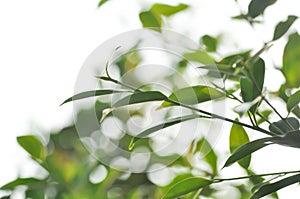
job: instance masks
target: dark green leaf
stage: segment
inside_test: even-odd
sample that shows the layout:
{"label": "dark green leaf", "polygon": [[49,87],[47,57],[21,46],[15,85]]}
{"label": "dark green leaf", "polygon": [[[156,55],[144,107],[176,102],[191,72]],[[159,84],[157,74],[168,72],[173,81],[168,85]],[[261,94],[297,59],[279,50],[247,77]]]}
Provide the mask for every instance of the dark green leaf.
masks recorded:
{"label": "dark green leaf", "polygon": [[288,87],[297,88],[299,87],[300,83],[300,66],[299,68],[300,62],[300,36],[296,33],[290,35],[287,43],[284,49],[283,62],[283,64],[282,71],[286,79],[287,85]]}
{"label": "dark green leaf", "polygon": [[298,130],[294,131],[292,131],[287,133],[282,137],[274,137],[272,140],[272,142],[285,146],[291,147],[300,148],[300,131]]}
{"label": "dark green leaf", "polygon": [[279,22],[276,27],[274,32],[273,41],[277,40],[278,39],[284,35],[292,25],[298,17],[296,16],[290,15],[286,21]]}
{"label": "dark green leaf", "polygon": [[268,184],[263,186],[255,193],[251,197],[251,199],[258,199],[269,194],[277,191],[283,188],[295,183],[300,182],[300,174],[297,174],[283,179],[274,183]]}
{"label": "dark green leaf", "polygon": [[249,5],[248,8],[248,15],[252,17],[253,18],[254,18],[264,13],[265,9],[269,6],[275,3],[277,1],[275,0],[252,0]]}
{"label": "dark green leaf", "polygon": [[137,135],[137,136],[132,139],[129,146],[129,150],[132,150],[136,142],[142,138],[147,136],[155,132],[167,127],[172,126],[179,123],[197,118],[201,117],[199,116],[201,115],[192,114],[194,115],[188,115],[180,117],[175,117],[177,118],[170,119],[166,121],[165,122],[150,128],[146,130],[145,130]]}
{"label": "dark green leaf", "polygon": [[0,188],[2,190],[13,190],[15,187],[23,185],[27,186],[31,186],[39,184],[43,182],[44,181],[34,178],[19,178],[15,180],[4,185]]}
{"label": "dark green leaf", "polygon": [[30,136],[23,136],[17,137],[17,140],[20,146],[21,146],[34,158],[36,158],[40,160],[44,160],[46,154],[46,150],[45,148],[38,138],[34,136],[28,135]]}
{"label": "dark green leaf", "polygon": [[[200,85],[196,85],[198,86],[186,87],[178,90],[172,93],[168,98],[168,99],[182,103],[191,105],[200,103],[224,97],[226,95],[216,89],[211,87]],[[161,106],[164,107],[172,105],[168,102],[164,102]]]}
{"label": "dark green leaf", "polygon": [[[233,153],[240,147],[245,144],[249,142],[249,138],[246,132],[242,126],[235,124],[233,124],[230,131],[230,152]],[[251,155],[249,155],[239,160],[238,162],[242,167],[246,169],[249,167],[251,160]]]}
{"label": "dark green leaf", "polygon": [[205,35],[201,38],[201,42],[206,46],[206,50],[210,52],[216,52],[218,44],[218,39],[210,36],[209,35]]}
{"label": "dark green leaf", "polygon": [[189,61],[194,62],[198,62],[202,64],[207,65],[214,64],[215,62],[213,58],[206,52],[202,50],[197,50],[193,52],[188,52],[183,55],[186,60]]}
{"label": "dark green leaf", "polygon": [[140,103],[154,101],[160,101],[167,100],[167,97],[163,94],[161,92],[155,91],[146,91],[142,92],[137,92],[123,98],[113,104],[113,107],[119,107],[127,105],[135,104]]}
{"label": "dark green leaf", "polygon": [[102,0],[98,3],[98,7],[100,7],[104,4],[110,0]]}
{"label": "dark green leaf", "polygon": [[94,90],[92,91],[88,91],[77,94],[65,100],[61,105],[62,105],[69,102],[82,99],[92,97],[106,95],[111,94],[124,92],[128,92],[129,91],[112,90]]}
{"label": "dark green leaf", "polygon": [[229,166],[235,162],[243,158],[260,149],[272,143],[269,142],[274,138],[270,137],[266,137],[268,138],[264,138],[253,141],[246,144],[240,147],[229,157],[224,166],[225,167]]}
{"label": "dark green leaf", "polygon": [[141,12],[139,15],[140,21],[141,21],[144,28],[154,28],[154,30],[159,30],[160,32],[160,28],[162,24],[162,21],[161,16],[154,13],[150,11],[144,11],[146,12]]}
{"label": "dark green leaf", "polygon": [[300,102],[300,90],[299,90],[296,92],[288,98],[287,105],[287,110],[290,112],[295,108],[300,106],[298,106]]}
{"label": "dark green leaf", "polygon": [[294,131],[299,129],[299,122],[296,118],[292,117],[287,118],[283,119],[285,120],[281,120],[277,122],[275,122],[270,125],[269,126],[269,130],[274,133],[280,135],[285,134],[289,132]]}
{"label": "dark green leaf", "polygon": [[[240,79],[241,91],[242,97],[244,102],[250,102],[254,100],[259,96],[261,95],[261,92],[263,88],[264,80],[265,68],[265,64],[263,60],[262,59],[258,59],[258,61],[253,64],[249,66],[249,72],[248,77]],[[252,107],[251,110],[254,114],[259,103],[257,103],[257,106]]]}
{"label": "dark green leaf", "polygon": [[204,138],[203,138],[197,142],[196,148],[195,152],[201,152],[205,160],[210,166],[212,170],[214,175],[218,174],[217,173],[217,160],[218,158],[216,154],[212,148],[209,142]]}
{"label": "dark green leaf", "polygon": [[189,6],[185,4],[180,4],[176,6],[174,6],[163,4],[161,4],[157,3],[159,4],[154,4],[151,9],[151,12],[156,14],[161,15],[167,16],[167,17],[175,14],[188,8]]}
{"label": "dark green leaf", "polygon": [[179,182],[169,189],[167,193],[161,198],[164,199],[173,199],[175,198],[191,192],[199,189],[209,185],[213,183],[213,182],[207,179],[196,177],[190,177],[192,178],[188,178]]}
{"label": "dark green leaf", "polygon": [[208,75],[212,76],[212,72],[214,74],[213,77],[220,77],[220,74],[229,76],[238,77],[244,77],[246,76],[242,73],[236,72],[236,71],[231,65],[221,64],[211,64],[213,65],[208,65],[197,67],[200,69],[210,70],[209,71],[210,73]]}

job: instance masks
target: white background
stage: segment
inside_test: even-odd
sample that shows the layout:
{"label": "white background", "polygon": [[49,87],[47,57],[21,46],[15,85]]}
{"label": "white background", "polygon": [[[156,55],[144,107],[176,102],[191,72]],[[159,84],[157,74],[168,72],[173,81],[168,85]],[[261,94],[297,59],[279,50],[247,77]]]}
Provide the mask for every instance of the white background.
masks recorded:
{"label": "white background", "polygon": [[[0,94],[1,98],[0,109],[0,186],[18,176],[27,177],[31,175],[33,166],[26,154],[16,143],[16,136],[31,133],[37,134],[61,128],[72,120],[72,105],[67,105],[62,107],[58,106],[63,100],[73,94],[74,85],[77,74],[86,57],[100,44],[109,38],[125,31],[141,28],[138,18],[139,11],[155,1],[135,1],[113,0],[101,8],[97,9],[98,0],[87,1],[73,0],[54,0],[50,1],[40,0],[0,0]],[[230,22],[230,16],[237,15],[238,10],[233,0],[214,0],[208,1],[200,0],[196,1],[181,1],[181,2],[195,5],[189,14],[180,14],[171,20],[169,27],[177,32],[189,35],[192,39],[197,40],[202,34],[214,34],[222,31],[226,33],[224,44],[227,48],[222,51],[231,52],[237,51],[236,47],[260,49],[263,40],[272,39],[272,29],[277,22],[285,19],[288,14],[300,14],[300,3],[296,0],[279,0],[277,4],[267,9],[266,14],[267,25],[257,27],[256,34],[245,22]],[[299,169],[299,150],[273,146],[258,152],[254,157],[254,167],[259,173]],[[285,43],[286,39],[282,39],[274,44],[274,50],[270,50],[270,55],[275,63],[280,66],[281,60],[282,47]],[[281,198],[300,198],[300,189],[296,184],[279,192]],[[270,85],[270,89],[276,89],[279,84],[273,83],[282,81],[282,76],[277,73],[267,74],[266,83]],[[300,31],[300,24],[298,20],[292,29]],[[225,142],[229,137],[225,132],[224,136]],[[174,3],[174,1],[168,0],[163,3]],[[246,5],[248,1],[241,1],[242,5]],[[226,172],[230,174],[234,169]],[[226,40],[227,37],[232,39]]]}

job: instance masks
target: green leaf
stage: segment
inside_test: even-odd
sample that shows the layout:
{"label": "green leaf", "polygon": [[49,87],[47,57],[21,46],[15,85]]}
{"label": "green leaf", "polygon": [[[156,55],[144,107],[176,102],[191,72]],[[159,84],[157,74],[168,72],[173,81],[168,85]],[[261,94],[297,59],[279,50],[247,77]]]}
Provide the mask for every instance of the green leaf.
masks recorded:
{"label": "green leaf", "polygon": [[274,137],[272,140],[272,142],[285,146],[297,148],[300,148],[300,131],[298,130],[294,131],[292,131],[287,133],[282,137]]}
{"label": "green leaf", "polygon": [[265,118],[259,118],[257,122],[258,125],[264,122],[269,119],[269,117],[272,112],[272,110],[265,110],[259,113]]}
{"label": "green leaf", "polygon": [[160,101],[167,100],[167,98],[165,95],[158,91],[145,91],[143,92],[137,92],[127,96],[121,99],[115,103],[114,102],[113,107],[119,107],[127,105],[135,104],[140,103],[154,101]]}
{"label": "green leaf", "polygon": [[202,116],[195,114],[191,114],[193,115],[188,115],[180,117],[175,117],[177,118],[170,119],[166,121],[165,122],[155,126],[143,131],[140,133],[135,137],[133,137],[128,148],[130,149],[128,150],[132,150],[136,142],[142,138],[147,136],[151,134],[164,128],[166,128],[182,122],[190,120],[201,117]]}
{"label": "green leaf", "polygon": [[104,4],[110,0],[102,0],[98,3],[98,7],[100,7]]}
{"label": "green leaf", "polygon": [[188,8],[189,6],[185,4],[181,4],[174,6],[163,4],[158,3],[153,5],[150,11],[153,13],[160,15],[163,15],[168,17],[175,14]]}
{"label": "green leaf", "polygon": [[141,12],[139,15],[140,21],[141,21],[144,28],[153,28],[155,30],[159,30],[159,32],[162,25],[162,21],[161,16],[154,13],[150,11],[144,11],[146,12]]}
{"label": "green leaf", "polygon": [[28,186],[38,185],[39,184],[43,182],[44,181],[34,178],[19,178],[15,180],[4,185],[0,188],[2,190],[13,190],[15,187],[23,185]]}
{"label": "green leaf", "polygon": [[[244,102],[250,102],[254,100],[259,96],[261,95],[261,92],[263,88],[264,80],[265,69],[265,65],[264,61],[260,58],[259,60],[252,65],[251,66],[250,64],[248,77],[240,79],[241,90],[242,98]],[[257,106],[252,107],[251,110],[254,114],[259,103],[257,103]]]}
{"label": "green leaf", "polygon": [[287,105],[287,110],[290,112],[295,108],[300,106],[298,106],[300,102],[300,90],[299,90],[296,92],[288,98]]}
{"label": "green leaf", "polygon": [[205,160],[210,166],[212,170],[214,175],[218,174],[217,173],[217,160],[218,158],[216,154],[212,148],[209,142],[204,138],[203,138],[197,142],[196,148],[195,152],[201,152]]}
{"label": "green leaf", "polygon": [[210,73],[207,75],[215,77],[220,77],[220,74],[235,77],[244,77],[246,76],[242,73],[238,72],[237,73],[234,67],[233,69],[231,65],[221,64],[212,64],[210,65],[200,66],[197,68],[201,69],[205,69],[209,71]]}
{"label": "green leaf", "polygon": [[106,95],[111,94],[124,92],[128,92],[129,91],[113,90],[94,90],[92,91],[88,91],[77,94],[65,100],[61,105],[62,105],[69,102],[82,99],[92,97]]}
{"label": "green leaf", "polygon": [[202,178],[198,177],[190,177],[192,178],[188,178],[179,182],[169,189],[167,193],[161,198],[164,199],[173,199],[175,198],[191,192],[207,186],[213,183],[213,182],[207,179]]}
{"label": "green leaf", "polygon": [[[242,126],[235,124],[233,124],[230,131],[230,152],[233,153],[240,147],[250,141],[248,136],[245,130]],[[249,167],[251,160],[251,155],[249,155],[243,158],[238,161],[239,165],[246,169]]]}
{"label": "green leaf", "polygon": [[272,143],[269,142],[274,138],[270,137],[266,137],[268,138],[264,138],[249,142],[238,148],[227,160],[224,166],[225,167],[229,166],[239,160],[245,157],[262,148]]}
{"label": "green leaf", "polygon": [[210,36],[209,35],[205,35],[201,38],[201,42],[206,46],[206,50],[210,52],[216,52],[218,44],[218,39]]}
{"label": "green leaf", "polygon": [[299,122],[296,118],[292,117],[288,117],[290,118],[286,118],[277,122],[275,122],[269,125],[269,130],[274,133],[280,135],[282,135],[292,131],[298,130],[299,128]]}
{"label": "green leaf", "polygon": [[275,3],[277,1],[275,0],[252,0],[249,5],[248,8],[248,15],[253,18],[254,18],[264,13],[265,9],[269,6]]}
{"label": "green leaf", "polygon": [[[172,93],[168,98],[170,100],[179,102],[185,104],[191,105],[200,103],[212,100],[221,98],[225,96],[226,95],[216,89],[211,87],[200,85],[196,85],[198,86],[186,87],[178,90]],[[161,106],[164,107],[169,106],[172,104],[169,102],[164,102]]]}
{"label": "green leaf", "polygon": [[277,40],[278,39],[284,35],[292,25],[298,17],[296,16],[290,15],[286,21],[279,22],[276,27],[274,33],[273,37],[273,41]]}
{"label": "green leaf", "polygon": [[27,136],[23,136],[17,137],[17,141],[19,144],[21,146],[34,158],[41,160],[44,160],[46,155],[46,150],[45,148],[38,138],[34,136],[29,135]]}
{"label": "green leaf", "polygon": [[214,64],[215,62],[213,58],[206,52],[202,50],[198,49],[200,50],[197,50],[193,52],[188,52],[183,54],[184,58],[188,61],[194,62],[198,62],[205,65]]}
{"label": "green leaf", "polygon": [[287,43],[284,49],[283,62],[282,71],[286,79],[287,86],[293,88],[298,88],[300,84],[300,66],[299,68],[300,62],[300,58],[299,60],[300,54],[300,36],[296,33],[290,35]]}
{"label": "green leaf", "polygon": [[258,199],[262,197],[277,191],[283,188],[298,182],[300,182],[300,174],[297,174],[283,179],[274,183],[268,184],[263,186],[256,192],[252,195],[250,199]]}

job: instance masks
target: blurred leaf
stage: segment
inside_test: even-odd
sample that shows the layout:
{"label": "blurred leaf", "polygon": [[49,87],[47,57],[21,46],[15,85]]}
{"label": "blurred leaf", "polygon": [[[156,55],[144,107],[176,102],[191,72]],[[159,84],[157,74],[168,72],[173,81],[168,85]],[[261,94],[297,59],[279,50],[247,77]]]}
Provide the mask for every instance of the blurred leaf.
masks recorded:
{"label": "blurred leaf", "polygon": [[296,92],[288,98],[287,105],[287,110],[290,112],[295,108],[300,106],[298,106],[300,102],[300,90],[299,90]]}
{"label": "blurred leaf", "polygon": [[268,121],[269,116],[272,112],[272,110],[265,110],[259,113],[265,118],[259,118],[257,122],[258,125],[266,121],[266,118]]}
{"label": "blurred leaf", "polygon": [[286,21],[279,22],[276,27],[274,32],[273,41],[277,40],[278,39],[284,35],[292,25],[298,17],[296,16],[290,15]]}
{"label": "blurred leaf", "polygon": [[26,136],[23,136],[17,137],[17,141],[19,144],[21,146],[34,158],[38,159],[43,161],[45,158],[46,154],[46,150],[44,146],[37,137],[30,135]]}
{"label": "blurred leaf", "polygon": [[253,100],[254,101],[248,102],[242,103],[242,104],[235,107],[234,106],[234,111],[238,113],[241,118],[246,112],[247,112],[256,104],[262,99],[259,95],[258,97]]}
{"label": "blurred leaf", "polygon": [[217,160],[218,158],[216,154],[212,148],[209,142],[203,137],[202,139],[197,142],[196,148],[195,152],[201,152],[205,160],[210,166],[212,169],[214,175],[216,175],[218,170],[217,169]]}
{"label": "blurred leaf", "polygon": [[215,61],[214,60],[208,53],[204,51],[199,49],[200,50],[197,50],[193,52],[188,52],[183,54],[184,58],[188,61],[194,62],[198,62],[205,65],[214,64]]}
{"label": "blurred leaf", "polygon": [[98,3],[98,7],[100,7],[104,4],[110,0],[102,0]]}
{"label": "blurred leaf", "polygon": [[18,186],[25,185],[25,186],[29,186],[29,187],[31,186],[38,185],[44,182],[45,181],[34,178],[19,178],[15,180],[4,185],[0,188],[2,190],[12,190]]}
{"label": "blurred leaf", "polygon": [[[230,152],[233,153],[240,147],[245,144],[248,143],[249,143],[249,138],[246,132],[242,126],[235,124],[233,124],[230,131]],[[239,165],[246,169],[249,167],[251,160],[251,155],[249,155],[243,158],[238,161]]]}
{"label": "blurred leaf", "polygon": [[167,4],[162,4],[156,3],[158,4],[154,4],[151,9],[151,12],[159,15],[163,15],[168,17],[175,14],[188,8],[189,6],[185,4],[180,4],[176,6],[166,5]]}
{"label": "blurred leaf", "polygon": [[290,35],[287,43],[284,49],[283,62],[282,71],[286,79],[287,85],[288,87],[297,88],[299,87],[300,83],[300,66],[299,68],[300,62],[300,58],[299,60],[300,54],[300,36],[296,33]]}
{"label": "blurred leaf", "polygon": [[288,117],[290,118],[286,118],[283,120],[281,120],[277,122],[275,122],[269,125],[269,130],[274,133],[280,135],[285,134],[289,132],[294,131],[299,129],[299,122],[296,118],[292,117]]}
{"label": "blurred leaf", "polygon": [[269,6],[275,3],[277,1],[275,0],[252,0],[249,5],[248,8],[248,15],[252,17],[253,18],[254,18],[264,13],[265,9]]}
{"label": "blurred leaf", "polygon": [[207,179],[202,178],[198,177],[191,177],[178,182],[174,186],[170,188],[166,194],[161,198],[164,199],[173,199],[175,198],[191,192],[199,189],[209,185],[213,183],[213,182]]}
{"label": "blurred leaf", "polygon": [[272,142],[285,146],[297,148],[300,148],[300,131],[298,130],[294,131],[292,131],[287,133],[282,137],[274,137],[272,140]]}
{"label": "blurred leaf", "polygon": [[263,186],[256,192],[251,196],[251,199],[258,199],[269,194],[277,191],[283,188],[295,183],[300,182],[300,174],[297,174],[283,179],[274,183],[268,184]]}
{"label": "blurred leaf", "polygon": [[224,166],[225,167],[229,166],[235,162],[243,158],[260,149],[271,144],[270,141],[274,138],[270,137],[266,137],[268,138],[264,138],[253,141],[246,144],[245,144],[237,149],[227,160]]}
{"label": "blurred leaf", "polygon": [[[197,67],[200,69],[204,69],[209,70],[210,73],[207,75],[215,77],[220,77],[220,74],[235,77],[245,77],[245,75],[244,74],[239,72],[237,74],[236,69],[232,68],[232,66],[231,65],[221,64],[213,64],[209,65],[201,66]],[[212,74],[212,73],[217,73],[213,75]]]}
{"label": "blurred leaf", "polygon": [[[278,92],[278,96],[284,101],[287,103],[288,102],[288,98],[289,98],[287,95],[285,91],[286,91],[286,85],[284,84],[282,84]],[[300,107],[298,106],[297,106],[292,109],[292,113],[295,114],[300,120]]]}
{"label": "blurred leaf", "polygon": [[128,92],[129,91],[113,90],[94,90],[92,91],[88,91],[77,94],[65,100],[61,105],[62,105],[69,102],[82,99],[92,97],[106,95],[111,94],[124,92]]}
{"label": "blurred leaf", "polygon": [[142,138],[147,136],[151,134],[164,128],[166,128],[182,122],[190,120],[201,117],[200,115],[194,114],[193,115],[189,115],[178,117],[171,119],[168,120],[163,123],[160,124],[143,131],[144,132],[139,133],[136,137],[133,137],[131,141],[129,146],[129,150],[132,150],[136,142]]}
{"label": "blurred leaf", "polygon": [[145,91],[141,92],[136,92],[121,99],[115,103],[114,102],[113,107],[119,107],[127,105],[135,104],[140,103],[154,101],[160,101],[167,100],[167,98],[165,95],[158,91]]}
{"label": "blurred leaf", "polygon": [[[176,101],[185,104],[191,105],[200,103],[217,99],[224,97],[226,95],[216,89],[211,87],[200,85],[196,85],[198,86],[186,87],[178,90],[172,93],[168,98],[169,99],[173,101]],[[172,105],[170,102],[163,102],[161,106],[162,107],[166,107]]]}
{"label": "blurred leaf", "polygon": [[201,39],[201,42],[206,46],[206,50],[210,52],[216,52],[218,44],[218,39],[208,35],[204,35]]}
{"label": "blurred leaf", "polygon": [[140,21],[141,21],[144,28],[154,28],[154,30],[156,30],[160,31],[160,29],[162,25],[162,21],[161,16],[154,13],[150,11],[144,11],[146,12],[141,12],[139,15]]}

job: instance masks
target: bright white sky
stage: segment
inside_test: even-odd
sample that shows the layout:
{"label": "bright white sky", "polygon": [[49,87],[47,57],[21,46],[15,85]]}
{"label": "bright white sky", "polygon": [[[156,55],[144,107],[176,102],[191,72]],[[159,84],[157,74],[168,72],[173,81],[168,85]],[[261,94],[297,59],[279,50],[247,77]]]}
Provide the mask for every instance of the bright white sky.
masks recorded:
{"label": "bright white sky", "polygon": [[[87,1],[71,0],[54,0],[50,1],[40,0],[1,0],[0,5],[0,89],[1,93],[0,114],[1,127],[0,142],[0,186],[16,177],[21,173],[22,177],[29,177],[33,166],[16,142],[16,136],[31,133],[37,134],[62,127],[72,120],[72,105],[60,107],[59,104],[73,93],[74,85],[77,74],[88,55],[100,44],[111,37],[126,31],[141,28],[138,18],[138,13],[141,7],[148,5],[153,1],[147,0],[141,1],[113,0],[100,9],[96,8],[98,0]],[[251,47],[258,49],[261,45],[261,38],[272,38],[272,28],[279,21],[285,19],[288,14],[300,15],[300,3],[296,0],[281,0],[276,4],[268,9],[266,13],[266,19],[268,25],[257,28],[258,33],[253,35],[253,30],[244,23],[240,22],[229,23],[230,17],[238,13],[233,0],[187,1],[180,1],[186,3],[191,3],[196,6],[192,10],[192,17],[183,15],[175,16],[171,24],[171,29],[183,34],[190,32],[181,27],[193,29],[188,35],[193,39],[198,40],[199,36],[206,33],[213,34],[225,29],[228,37],[236,37],[235,42],[225,40],[225,44],[233,49],[238,45],[244,48]],[[300,163],[298,159],[299,155],[299,150],[282,147],[270,147],[257,153],[254,157],[256,170],[261,173],[267,172],[299,169]],[[279,192],[281,198],[300,198],[300,188],[295,185]],[[276,64],[280,64],[281,51],[270,50]],[[285,41],[283,38],[274,45],[275,49],[283,46]],[[300,20],[293,27],[300,31]],[[164,3],[174,3],[174,0],[168,0]],[[281,79],[280,74],[274,74],[276,78]],[[271,82],[275,79],[270,77],[267,81]],[[249,1],[243,0],[241,4],[245,4]],[[293,192],[292,196],[287,193]]]}

